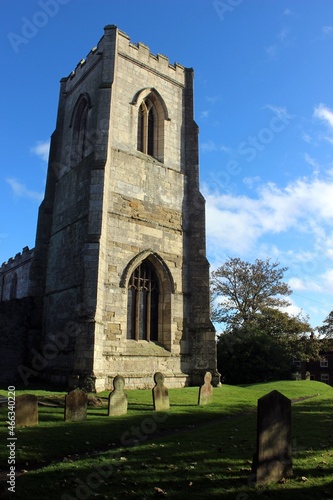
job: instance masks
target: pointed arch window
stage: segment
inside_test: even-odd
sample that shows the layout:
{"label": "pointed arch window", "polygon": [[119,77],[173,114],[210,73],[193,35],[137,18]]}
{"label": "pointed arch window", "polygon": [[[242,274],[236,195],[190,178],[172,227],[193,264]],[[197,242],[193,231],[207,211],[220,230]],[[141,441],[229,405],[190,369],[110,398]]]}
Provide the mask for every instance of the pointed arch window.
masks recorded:
{"label": "pointed arch window", "polygon": [[78,163],[88,155],[90,151],[90,144],[88,138],[88,122],[90,106],[89,100],[86,95],[82,95],[78,100],[75,107],[73,115],[72,120],[71,126],[73,127],[72,146],[72,157],[73,163]]}
{"label": "pointed arch window", "polygon": [[166,109],[163,101],[156,91],[152,90],[141,102],[138,111],[137,145],[137,149],[143,153],[153,157],[162,162],[164,161],[164,122],[168,119]]}
{"label": "pointed arch window", "polygon": [[130,278],[128,286],[127,326],[127,338],[136,340],[158,341],[158,320],[159,298],[159,283],[157,275],[153,266],[149,261],[145,260],[135,269]]}

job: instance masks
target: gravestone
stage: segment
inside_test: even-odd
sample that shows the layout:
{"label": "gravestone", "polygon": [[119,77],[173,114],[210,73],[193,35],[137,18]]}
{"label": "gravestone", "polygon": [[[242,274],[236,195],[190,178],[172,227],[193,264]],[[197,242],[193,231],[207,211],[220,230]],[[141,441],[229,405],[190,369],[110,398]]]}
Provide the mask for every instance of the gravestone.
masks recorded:
{"label": "gravestone", "polygon": [[88,399],[86,393],[80,389],[76,389],[71,391],[66,395],[65,400],[65,412],[64,417],[65,421],[82,421],[86,419],[87,411],[87,405]]}
{"label": "gravestone", "polygon": [[206,372],[204,378],[204,385],[201,386],[199,390],[198,403],[198,405],[206,405],[212,402],[213,396],[213,387],[211,383],[212,379],[212,375],[210,372]]}
{"label": "gravestone", "polygon": [[160,372],[155,372],[154,377],[155,385],[152,391],[154,408],[155,411],[164,411],[169,410],[170,406],[169,401],[168,389],[164,384],[164,375]]}
{"label": "gravestone", "polygon": [[123,415],[127,413],[128,404],[128,400],[127,396],[124,392],[125,380],[122,376],[118,375],[113,379],[113,384],[114,390],[109,394],[108,409],[108,416],[116,416]]}
{"label": "gravestone", "polygon": [[16,427],[27,426],[33,426],[38,424],[38,404],[37,397],[29,394],[24,394],[26,395],[17,396],[15,400],[15,421]]}
{"label": "gravestone", "polygon": [[291,431],[291,400],[275,390],[258,400],[257,423],[257,445],[256,452],[253,457],[252,470],[255,475],[255,481],[257,485],[261,485],[273,482],[277,482],[283,478],[292,477]]}

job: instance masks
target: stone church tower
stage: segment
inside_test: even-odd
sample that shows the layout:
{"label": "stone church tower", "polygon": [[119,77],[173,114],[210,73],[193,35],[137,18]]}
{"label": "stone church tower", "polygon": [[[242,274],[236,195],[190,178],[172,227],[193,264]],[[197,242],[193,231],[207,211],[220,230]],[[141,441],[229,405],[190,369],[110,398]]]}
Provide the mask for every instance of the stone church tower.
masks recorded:
{"label": "stone church tower", "polygon": [[205,204],[199,189],[198,160],[198,129],[193,119],[193,71],[178,64],[171,65],[165,55],[151,55],[147,45],[130,43],[129,37],[114,26],[107,26],[99,43],[68,77],[62,79],[56,128],[52,138],[45,197],[40,207],[34,257],[30,272],[30,295],[43,298],[43,342],[61,341],[65,346],[55,359],[49,359],[46,371],[48,379],[62,382],[70,376],[82,383],[87,376],[94,381],[97,390],[109,388],[115,374],[124,375],[127,388],[151,387],[153,372],[162,371],[170,388],[202,383],[204,372],[210,370],[217,383],[215,332],[210,320],[209,305],[209,267],[205,254]]}

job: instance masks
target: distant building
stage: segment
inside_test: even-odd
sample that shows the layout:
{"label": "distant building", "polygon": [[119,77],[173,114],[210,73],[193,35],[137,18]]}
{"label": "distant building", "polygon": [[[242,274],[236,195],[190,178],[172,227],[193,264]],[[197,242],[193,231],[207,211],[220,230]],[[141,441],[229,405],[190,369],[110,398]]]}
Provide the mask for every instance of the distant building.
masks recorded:
{"label": "distant building", "polygon": [[[2,335],[9,362],[3,366],[2,379],[9,379],[17,373],[26,381],[36,377],[64,384],[69,380],[82,386],[89,381],[97,390],[111,388],[114,376],[120,374],[126,378],[126,387],[146,387],[151,385],[153,372],[162,371],[169,387],[200,384],[204,373],[209,370],[217,384],[215,330],[210,320],[209,301],[209,267],[205,252],[205,202],[199,190],[198,147],[198,129],[193,117],[193,70],[170,62],[163,54],[153,55],[145,45],[132,43],[127,35],[113,26],[107,26],[99,43],[61,84],[56,128],[52,138],[45,196],[39,210],[36,244],[33,250],[26,250],[1,267],[1,318],[8,318]],[[10,322],[10,303],[26,317],[25,322],[18,313]],[[14,356],[13,341],[16,334],[21,347]]]}
{"label": "distant building", "polygon": [[295,372],[298,372],[301,378],[323,382],[333,386],[333,341],[332,344],[332,348],[326,348],[320,351],[320,355],[319,359],[313,359],[305,362],[305,361],[294,360],[294,364]]}
{"label": "distant building", "polygon": [[306,366],[306,370],[310,373],[310,379],[315,380],[326,383],[333,386],[333,350],[330,352],[322,352],[320,360],[312,361],[307,362]]}

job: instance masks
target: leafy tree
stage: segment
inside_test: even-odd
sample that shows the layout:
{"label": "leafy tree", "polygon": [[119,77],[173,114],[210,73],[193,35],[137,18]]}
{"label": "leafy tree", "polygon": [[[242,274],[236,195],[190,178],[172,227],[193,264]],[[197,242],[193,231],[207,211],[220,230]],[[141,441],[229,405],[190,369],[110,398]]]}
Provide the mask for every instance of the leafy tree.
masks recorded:
{"label": "leafy tree", "polygon": [[256,259],[255,263],[245,262],[238,258],[229,258],[226,262],[215,271],[212,272],[211,281],[213,298],[217,304],[213,309],[212,314],[213,321],[225,323],[228,329],[238,327],[253,321],[258,313],[262,313],[266,310],[282,307],[289,305],[289,301],[283,297],[289,296],[292,292],[288,285],[283,280],[284,274],[287,269],[286,267],[279,268],[279,262],[271,262],[270,259],[262,260]]}
{"label": "leafy tree", "polygon": [[327,339],[333,339],[333,311],[331,311],[327,317],[323,322],[322,326],[317,328],[319,335],[322,336]]}
{"label": "leafy tree", "polygon": [[306,334],[312,330],[305,318],[291,317],[286,313],[272,309],[266,309],[261,313],[257,313],[253,319],[240,327],[236,327],[219,336],[217,346],[217,356],[218,368],[226,383],[237,384],[260,382],[283,379],[290,379],[291,375],[294,370],[294,359],[303,360],[313,359],[319,356],[319,343],[311,336]]}
{"label": "leafy tree", "polygon": [[222,376],[222,380],[228,384],[243,384],[264,382],[285,379],[290,379],[293,367],[293,358],[289,351],[287,344],[281,342],[275,337],[266,332],[258,330],[254,328],[238,330],[232,333],[228,332],[219,336],[217,346],[218,369]]}

